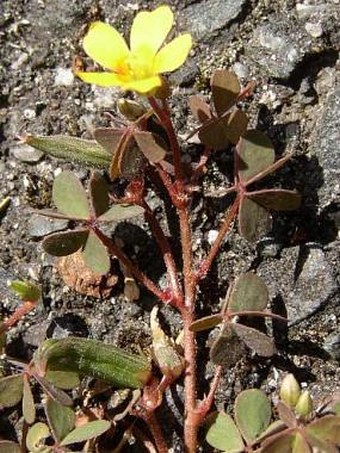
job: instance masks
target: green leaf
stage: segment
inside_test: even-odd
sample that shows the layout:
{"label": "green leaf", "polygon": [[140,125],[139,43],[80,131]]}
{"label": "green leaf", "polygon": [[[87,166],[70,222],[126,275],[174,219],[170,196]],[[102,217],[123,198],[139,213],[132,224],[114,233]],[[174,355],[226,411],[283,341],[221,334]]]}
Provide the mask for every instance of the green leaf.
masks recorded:
{"label": "green leaf", "polygon": [[285,211],[290,210],[294,210],[298,209],[301,203],[301,195],[295,191],[288,190],[282,189],[265,189],[267,190],[256,191],[247,193],[247,197],[251,199],[266,209],[271,210]]}
{"label": "green leaf", "polygon": [[43,367],[54,370],[73,371],[105,381],[122,388],[139,388],[144,386],[150,378],[151,374],[151,365],[148,359],[142,356],[128,353],[123,350],[107,344],[102,343],[98,341],[74,337],[70,337],[59,340],[48,340],[43,343],[35,354],[35,362]]}
{"label": "green leaf", "polygon": [[38,422],[29,428],[26,439],[26,445],[28,449],[31,453],[39,453],[45,451],[44,446],[45,448],[45,441],[50,435],[49,427],[45,423]]}
{"label": "green leaf", "polygon": [[21,453],[21,450],[20,445],[14,442],[3,440],[5,441],[0,441],[0,453]]}
{"label": "green leaf", "polygon": [[41,291],[39,287],[31,282],[25,281],[13,280],[15,281],[11,281],[9,286],[11,290],[15,292],[23,301],[37,301],[40,299],[41,295]]}
{"label": "green leaf", "polygon": [[267,232],[268,228],[270,215],[268,211],[264,208],[250,199],[246,195],[241,202],[239,213],[239,233],[248,241],[252,243],[257,241],[260,237]]}
{"label": "green leaf", "polygon": [[266,286],[262,279],[252,272],[248,272],[241,275],[235,282],[229,298],[228,309],[234,312],[249,310],[257,311],[261,311],[266,308],[268,301],[268,291]]}
{"label": "green leaf", "polygon": [[14,406],[19,403],[22,398],[23,392],[23,377],[24,376],[21,374],[10,376],[0,379],[0,407],[10,407]]}
{"label": "green leaf", "polygon": [[223,318],[222,318],[221,314],[214,314],[216,315],[212,315],[204,317],[203,317],[193,322],[190,326],[190,330],[196,332],[198,332],[210,329],[215,327],[222,322]]}
{"label": "green leaf", "polygon": [[25,374],[23,381],[24,386],[23,387],[23,401],[22,399],[23,414],[25,421],[30,425],[34,423],[36,416],[35,405],[31,388],[29,380],[29,379]]}
{"label": "green leaf", "polygon": [[238,150],[239,161],[238,164],[238,171],[240,180],[245,182],[265,169],[273,163],[275,159],[275,152],[272,143],[268,137],[258,130],[250,130],[245,133],[241,139]]}
{"label": "green leaf", "polygon": [[84,441],[93,438],[98,437],[109,429],[111,425],[109,421],[103,420],[97,420],[88,423],[85,425],[78,427],[68,434],[59,445],[63,446],[68,445]]}
{"label": "green leaf", "polygon": [[74,253],[82,247],[87,239],[89,232],[87,229],[80,230],[61,232],[51,234],[45,238],[42,243],[43,249],[48,253],[54,256],[64,256],[69,255]]}
{"label": "green leaf", "polygon": [[82,251],[83,256],[85,264],[94,272],[100,275],[108,274],[111,266],[110,259],[108,252],[106,248],[97,236],[97,235],[90,231]]}
{"label": "green leaf", "polygon": [[222,328],[218,336],[214,342],[210,350],[210,358],[212,362],[216,365],[221,365],[227,368],[233,365],[244,356],[245,351],[245,347],[238,337],[229,323],[225,323]]}
{"label": "green leaf", "polygon": [[301,433],[296,433],[295,438],[293,441],[292,449],[292,453],[312,453],[312,451],[309,445]]}
{"label": "green leaf", "polygon": [[70,372],[58,371],[48,370],[48,371],[45,377],[48,382],[61,389],[68,390],[70,390],[78,386],[79,386],[80,382],[79,375],[75,372]]}
{"label": "green leaf", "polygon": [[92,173],[89,183],[89,193],[91,201],[92,208],[96,218],[98,217],[106,212],[109,208],[109,188],[107,183],[104,177],[97,171]]}
{"label": "green leaf", "polygon": [[245,134],[247,129],[248,122],[248,118],[246,114],[240,109],[235,109],[237,110],[232,111],[229,117],[227,127],[225,131],[226,136],[231,144],[237,144],[241,136]]}
{"label": "green leaf", "polygon": [[56,387],[44,378],[38,374],[36,372],[34,375],[35,378],[44,390],[46,393],[48,395],[54,400],[58,402],[64,406],[72,406],[73,402],[71,398],[62,390]]}
{"label": "green leaf", "polygon": [[306,429],[307,433],[320,440],[332,443],[336,445],[340,444],[340,416],[327,415],[311,423]]}
{"label": "green leaf", "polygon": [[223,412],[218,412],[209,416],[207,422],[208,426],[206,436],[206,441],[213,447],[221,450],[226,453],[236,453],[244,451],[244,444],[238,428],[232,418],[227,414]]}
{"label": "green leaf", "polygon": [[149,132],[142,131],[134,132],[134,138],[139,148],[149,162],[154,163],[159,163],[165,158],[167,149],[165,143],[160,137],[153,134]]}
{"label": "green leaf", "polygon": [[111,207],[107,212],[100,216],[98,220],[101,222],[117,222],[124,221],[142,214],[144,210],[142,207],[134,205],[118,205],[118,204]]}
{"label": "green leaf", "polygon": [[62,213],[77,219],[88,219],[90,216],[90,208],[86,193],[80,181],[75,174],[69,171],[64,171],[56,177],[53,184],[52,195],[53,200],[58,210]]}
{"label": "green leaf", "polygon": [[97,167],[108,168],[111,160],[111,155],[101,146],[95,140],[86,140],[78,138],[58,135],[54,136],[38,136],[26,135],[23,141],[29,145],[35,148],[55,157],[64,159],[68,161],[84,163],[84,164]]}
{"label": "green leaf", "polygon": [[245,343],[247,347],[251,349],[259,355],[266,357],[270,357],[276,353],[276,349],[272,339],[263,333],[256,329],[237,323],[231,324],[238,337]]}
{"label": "green leaf", "polygon": [[272,412],[270,403],[267,397],[261,390],[255,389],[251,389],[241,392],[237,397],[235,403],[235,417],[236,423],[242,435],[249,444],[256,439],[268,426],[270,421]]}
{"label": "green leaf", "polygon": [[218,115],[219,116],[231,108],[235,103],[239,94],[241,88],[237,76],[233,72],[223,69],[214,71],[211,79],[211,83],[212,95],[214,106]]}
{"label": "green leaf", "polygon": [[45,409],[46,414],[50,428],[55,439],[56,443],[59,443],[73,430],[75,422],[75,416],[74,411],[70,408],[64,406],[50,398],[48,398],[46,402]]}

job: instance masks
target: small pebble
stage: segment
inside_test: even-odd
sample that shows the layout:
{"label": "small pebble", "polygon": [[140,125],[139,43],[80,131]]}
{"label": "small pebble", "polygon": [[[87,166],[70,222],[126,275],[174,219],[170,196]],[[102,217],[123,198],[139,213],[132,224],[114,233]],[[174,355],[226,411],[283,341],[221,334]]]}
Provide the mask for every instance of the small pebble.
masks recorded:
{"label": "small pebble", "polygon": [[35,163],[39,161],[43,156],[44,154],[43,152],[32,147],[26,144],[20,144],[13,146],[10,151],[16,159],[17,159],[23,162],[31,163]]}
{"label": "small pebble", "polygon": [[56,86],[70,86],[73,84],[74,80],[74,75],[71,68],[66,68],[58,67],[56,70],[54,82],[55,87]]}
{"label": "small pebble", "polygon": [[313,37],[316,38],[320,37],[323,33],[323,30],[321,24],[317,23],[314,23],[308,22],[305,24],[305,28],[308,34]]}

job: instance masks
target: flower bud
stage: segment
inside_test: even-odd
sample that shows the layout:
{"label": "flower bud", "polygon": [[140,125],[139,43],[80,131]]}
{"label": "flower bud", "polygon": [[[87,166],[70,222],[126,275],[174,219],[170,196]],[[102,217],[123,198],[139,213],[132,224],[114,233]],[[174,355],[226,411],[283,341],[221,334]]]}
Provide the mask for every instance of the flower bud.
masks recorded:
{"label": "flower bud", "polygon": [[288,374],[284,379],[281,385],[280,394],[281,400],[289,406],[291,407],[295,407],[299,398],[301,393],[301,389],[299,384],[295,378],[293,374]]}
{"label": "flower bud", "polygon": [[301,393],[301,394],[296,404],[295,409],[296,413],[301,416],[304,417],[310,415],[313,409],[313,402],[309,392],[306,390]]}
{"label": "flower bud", "polygon": [[147,111],[145,107],[137,102],[129,99],[122,98],[117,101],[117,105],[118,109],[122,115],[124,115],[127,119],[131,121],[135,121],[143,115]]}

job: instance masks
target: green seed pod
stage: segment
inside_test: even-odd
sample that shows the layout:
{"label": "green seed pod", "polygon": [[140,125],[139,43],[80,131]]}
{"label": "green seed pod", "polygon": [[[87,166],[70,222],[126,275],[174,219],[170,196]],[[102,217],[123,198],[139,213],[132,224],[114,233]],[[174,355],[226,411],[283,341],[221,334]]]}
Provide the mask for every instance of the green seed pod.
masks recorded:
{"label": "green seed pod", "polygon": [[82,375],[91,376],[95,378],[100,379],[121,388],[138,388],[142,387],[147,383],[151,376],[151,365],[149,360],[142,356],[128,353],[123,350],[107,344],[98,341],[74,337],[58,340],[50,339],[45,341],[40,347],[35,355],[35,363],[38,370],[41,374],[45,374],[47,370],[70,371],[74,371]]}
{"label": "green seed pod", "polygon": [[299,398],[301,393],[301,389],[299,384],[295,378],[293,374],[288,374],[284,379],[281,385],[280,394],[281,400],[289,406],[293,408],[295,407]]}
{"label": "green seed pod", "polygon": [[301,394],[299,398],[295,407],[295,410],[297,414],[303,417],[308,417],[306,416],[310,415],[313,410],[313,402],[309,392],[306,390],[301,393]]}

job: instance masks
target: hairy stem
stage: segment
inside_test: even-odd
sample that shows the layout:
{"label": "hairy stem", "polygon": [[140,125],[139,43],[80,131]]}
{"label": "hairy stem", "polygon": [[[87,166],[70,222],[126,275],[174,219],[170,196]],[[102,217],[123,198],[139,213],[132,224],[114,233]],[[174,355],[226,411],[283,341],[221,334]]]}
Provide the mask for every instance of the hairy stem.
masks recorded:
{"label": "hairy stem", "polygon": [[183,305],[183,295],[178,278],[177,273],[177,269],[176,265],[171,249],[170,245],[160,225],[153,212],[148,205],[144,199],[142,205],[145,210],[145,216],[152,230],[154,236],[158,244],[163,256],[164,261],[169,277],[171,288],[173,292],[175,301],[174,305],[179,307]]}
{"label": "hairy stem", "polygon": [[226,235],[229,231],[238,211],[240,203],[240,198],[236,197],[232,206],[227,212],[216,239],[211,248],[206,258],[202,262],[197,273],[197,280],[204,278],[209,270],[217,254]]}
{"label": "hairy stem", "polygon": [[131,274],[135,278],[160,300],[164,302],[169,302],[167,294],[163,292],[156,286],[154,282],[147,277],[138,267],[134,265],[128,257],[124,254],[120,248],[113,243],[111,239],[107,236],[97,227],[93,227],[93,231],[107,248],[111,254],[117,257],[128,270]]}

